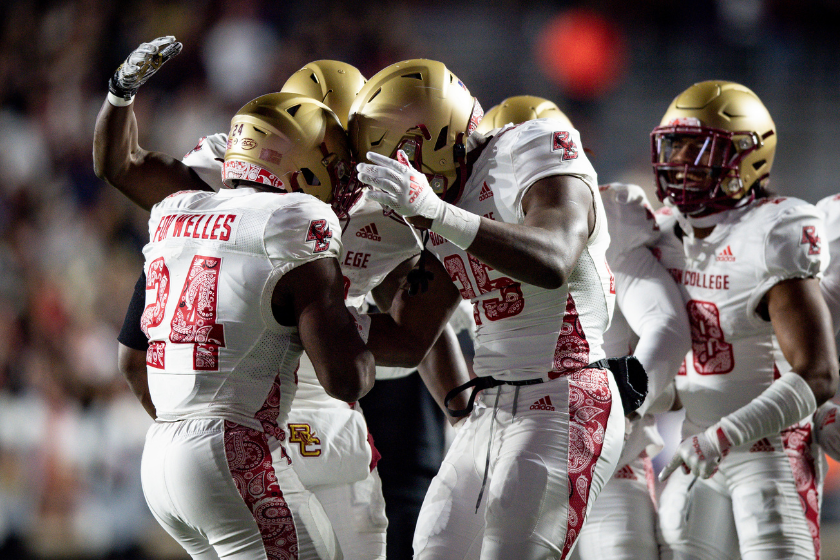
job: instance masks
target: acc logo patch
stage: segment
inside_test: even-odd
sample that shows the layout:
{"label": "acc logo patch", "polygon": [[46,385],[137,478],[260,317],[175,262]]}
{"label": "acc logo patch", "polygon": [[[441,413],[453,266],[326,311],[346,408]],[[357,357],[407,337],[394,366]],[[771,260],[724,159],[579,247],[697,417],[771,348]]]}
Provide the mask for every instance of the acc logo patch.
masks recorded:
{"label": "acc logo patch", "polygon": [[253,139],[247,138],[246,138],[242,140],[241,144],[241,148],[244,150],[250,150],[256,147],[256,143]]}

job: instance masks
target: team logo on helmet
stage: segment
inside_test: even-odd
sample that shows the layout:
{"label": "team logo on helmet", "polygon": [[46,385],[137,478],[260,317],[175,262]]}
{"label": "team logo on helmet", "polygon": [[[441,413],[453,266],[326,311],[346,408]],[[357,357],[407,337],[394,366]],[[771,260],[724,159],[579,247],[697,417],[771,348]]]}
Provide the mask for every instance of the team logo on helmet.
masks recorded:
{"label": "team logo on helmet", "polygon": [[668,126],[673,126],[696,127],[701,127],[702,125],[701,121],[694,117],[684,117],[680,118],[675,118],[668,122]]}

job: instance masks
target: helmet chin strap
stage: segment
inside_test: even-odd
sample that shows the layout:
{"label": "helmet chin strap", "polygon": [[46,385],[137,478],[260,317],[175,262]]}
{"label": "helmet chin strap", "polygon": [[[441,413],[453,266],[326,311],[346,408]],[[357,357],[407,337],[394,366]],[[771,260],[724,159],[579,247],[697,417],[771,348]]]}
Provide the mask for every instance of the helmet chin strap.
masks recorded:
{"label": "helmet chin strap", "polygon": [[700,229],[713,227],[725,221],[729,214],[729,210],[734,210],[742,208],[754,200],[754,196],[745,196],[735,205],[728,209],[724,210],[700,217],[696,217],[685,215],[677,209],[677,217],[680,218],[681,226],[689,226]]}

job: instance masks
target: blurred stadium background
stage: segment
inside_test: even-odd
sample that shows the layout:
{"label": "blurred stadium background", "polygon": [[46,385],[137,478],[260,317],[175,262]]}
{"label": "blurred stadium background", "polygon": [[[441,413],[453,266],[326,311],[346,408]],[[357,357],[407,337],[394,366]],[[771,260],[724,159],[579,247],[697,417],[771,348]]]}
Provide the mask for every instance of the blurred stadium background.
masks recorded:
{"label": "blurred stadium background", "polygon": [[[673,97],[693,82],[711,78],[738,81],[754,89],[776,120],[780,141],[770,187],[812,202],[840,190],[840,4],[833,0],[698,0],[693,2],[596,0],[587,3],[537,0],[356,2],[242,0],[210,1],[5,0],[0,7],[0,421],[0,559],[55,558],[159,559],[185,557],[149,515],[140,490],[139,467],[144,435],[150,422],[116,369],[115,339],[141,265],[147,215],[93,175],[91,153],[93,127],[111,73],[139,43],[164,35],[175,35],[185,48],[141,89],[135,103],[144,148],[185,154],[201,135],[227,130],[230,116],[250,98],[278,88],[291,73],[310,60],[333,57],[355,65],[368,77],[386,65],[406,58],[423,57],[443,60],[488,108],[509,95],[530,94],[554,99],[578,127],[602,182],[625,181],[651,186],[649,135]],[[823,513],[823,560],[840,560],[840,468],[835,463],[827,481]]]}

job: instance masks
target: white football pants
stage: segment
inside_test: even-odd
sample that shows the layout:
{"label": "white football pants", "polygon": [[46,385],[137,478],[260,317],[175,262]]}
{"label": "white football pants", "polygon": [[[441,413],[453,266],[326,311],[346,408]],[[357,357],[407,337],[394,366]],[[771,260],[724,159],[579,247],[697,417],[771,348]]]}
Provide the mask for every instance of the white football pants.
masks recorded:
{"label": "white football pants", "polygon": [[438,474],[432,482],[422,505],[414,538],[414,555],[417,560],[447,559],[520,560],[559,559],[567,556],[579,533],[587,510],[615,469],[621,450],[625,429],[623,411],[612,375],[601,369],[586,369],[543,384],[516,387],[505,385],[483,391],[472,413],[459,430]]}
{"label": "white football pants", "polygon": [[273,462],[265,433],[220,419],[195,419],[175,422],[157,422],[148,431],[141,466],[141,479],[146,500],[155,518],[196,560],[269,560],[290,558],[337,560],[343,558],[325,512],[313,494],[305,489],[287,461]]}

